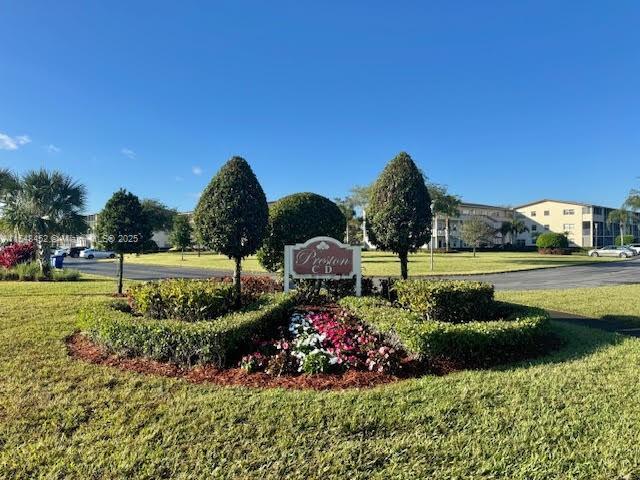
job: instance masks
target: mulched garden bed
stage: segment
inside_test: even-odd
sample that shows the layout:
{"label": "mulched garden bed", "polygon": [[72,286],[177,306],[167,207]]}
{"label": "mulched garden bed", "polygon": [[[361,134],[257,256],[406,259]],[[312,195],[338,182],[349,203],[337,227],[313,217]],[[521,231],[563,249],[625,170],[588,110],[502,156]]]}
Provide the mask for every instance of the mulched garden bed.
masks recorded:
{"label": "mulched garden bed", "polygon": [[287,375],[276,377],[263,373],[248,373],[240,368],[221,369],[207,365],[203,365],[190,368],[183,368],[172,364],[141,358],[129,358],[111,354],[79,332],[67,338],[67,348],[71,357],[91,363],[113,367],[126,371],[184,379],[194,383],[211,383],[224,386],[239,386],[263,388],[307,389],[320,390],[340,390],[354,388],[369,388],[420,375],[420,369],[408,362],[401,375],[392,375],[375,372],[351,370],[339,374],[297,375]]}

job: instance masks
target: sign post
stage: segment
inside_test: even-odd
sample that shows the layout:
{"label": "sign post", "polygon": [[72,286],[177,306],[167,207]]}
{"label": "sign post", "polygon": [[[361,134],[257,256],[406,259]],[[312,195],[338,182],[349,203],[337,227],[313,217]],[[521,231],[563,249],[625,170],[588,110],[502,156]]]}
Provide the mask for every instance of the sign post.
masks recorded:
{"label": "sign post", "polygon": [[284,246],[284,292],[290,291],[290,278],[299,279],[327,279],[332,280],[356,278],[355,290],[356,296],[361,296],[361,284],[362,280],[361,269],[361,247],[344,244],[330,237],[314,237],[301,244]]}

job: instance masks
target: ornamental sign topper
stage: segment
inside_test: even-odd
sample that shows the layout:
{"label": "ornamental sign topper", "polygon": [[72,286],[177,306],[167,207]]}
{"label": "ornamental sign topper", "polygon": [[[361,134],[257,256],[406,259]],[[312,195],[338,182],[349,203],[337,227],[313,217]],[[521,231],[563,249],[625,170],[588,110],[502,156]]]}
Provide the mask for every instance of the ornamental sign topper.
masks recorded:
{"label": "ornamental sign topper", "polygon": [[289,277],[303,279],[347,279],[356,277],[356,295],[361,296],[361,247],[344,244],[330,237],[315,237],[302,244],[290,245],[285,246],[284,256],[284,273],[285,291],[289,290]]}

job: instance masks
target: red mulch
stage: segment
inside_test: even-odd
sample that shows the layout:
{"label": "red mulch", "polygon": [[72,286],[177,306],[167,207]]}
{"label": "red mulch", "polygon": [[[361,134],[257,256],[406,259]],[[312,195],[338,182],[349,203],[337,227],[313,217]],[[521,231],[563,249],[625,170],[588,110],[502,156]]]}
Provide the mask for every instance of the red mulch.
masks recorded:
{"label": "red mulch", "polygon": [[353,388],[368,388],[397,381],[403,378],[409,378],[419,374],[419,370],[410,364],[404,369],[405,373],[401,376],[396,376],[375,372],[351,370],[341,374],[293,375],[274,377],[264,373],[248,373],[239,368],[221,369],[208,365],[203,365],[191,368],[184,368],[171,364],[143,358],[128,358],[111,354],[80,333],[76,333],[67,339],[67,345],[69,353],[73,358],[79,359],[95,364],[99,364],[139,373],[182,378],[194,383],[212,383],[225,386],[241,386],[263,388],[307,389],[320,390],[339,390]]}

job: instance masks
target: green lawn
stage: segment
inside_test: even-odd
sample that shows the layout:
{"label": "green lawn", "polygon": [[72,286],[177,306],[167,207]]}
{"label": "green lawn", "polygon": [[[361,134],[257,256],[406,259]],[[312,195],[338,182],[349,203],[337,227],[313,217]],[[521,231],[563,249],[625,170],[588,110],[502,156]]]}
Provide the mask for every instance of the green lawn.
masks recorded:
{"label": "green lawn", "polygon": [[[640,473],[640,391],[637,387],[640,341],[576,327],[555,326],[569,344],[561,351],[535,363],[488,371],[469,371],[442,377],[427,377],[363,391],[326,392],[244,389],[191,384],[180,380],[140,375],[68,359],[63,339],[74,331],[75,312],[82,306],[105,298],[114,289],[114,281],[89,280],[64,284],[34,284],[0,283],[0,478],[381,478],[408,478],[601,479],[636,478]],[[640,287],[611,287],[586,296],[580,290],[564,297],[572,304],[592,305],[596,313],[617,288],[638,297]],[[640,315],[639,302],[629,302],[628,314]]]}
{"label": "green lawn", "polygon": [[640,325],[640,306],[637,300],[640,293],[640,285],[624,285],[620,286],[589,288],[581,288],[566,290],[511,291],[496,292],[496,297],[501,300],[546,308],[546,309],[569,313],[606,320],[610,318],[615,318],[630,324]]}
{"label": "green lawn", "polygon": [[[468,274],[510,271],[556,267],[586,263],[616,260],[611,258],[593,258],[583,255],[558,256],[550,255],[541,255],[535,252],[481,252],[474,258],[471,252],[434,255],[434,271],[430,271],[430,258],[428,253],[420,252],[409,256],[409,275],[450,274]],[[125,262],[139,264],[199,267],[232,271],[234,267],[233,261],[221,255],[205,253],[198,257],[197,253],[191,252],[185,253],[185,260],[181,259],[180,253],[165,252],[138,256],[128,255]],[[391,253],[370,251],[363,252],[362,265],[364,274],[371,276],[394,276],[400,274],[400,267],[397,256]],[[244,261],[244,271],[264,271],[253,255]]]}

